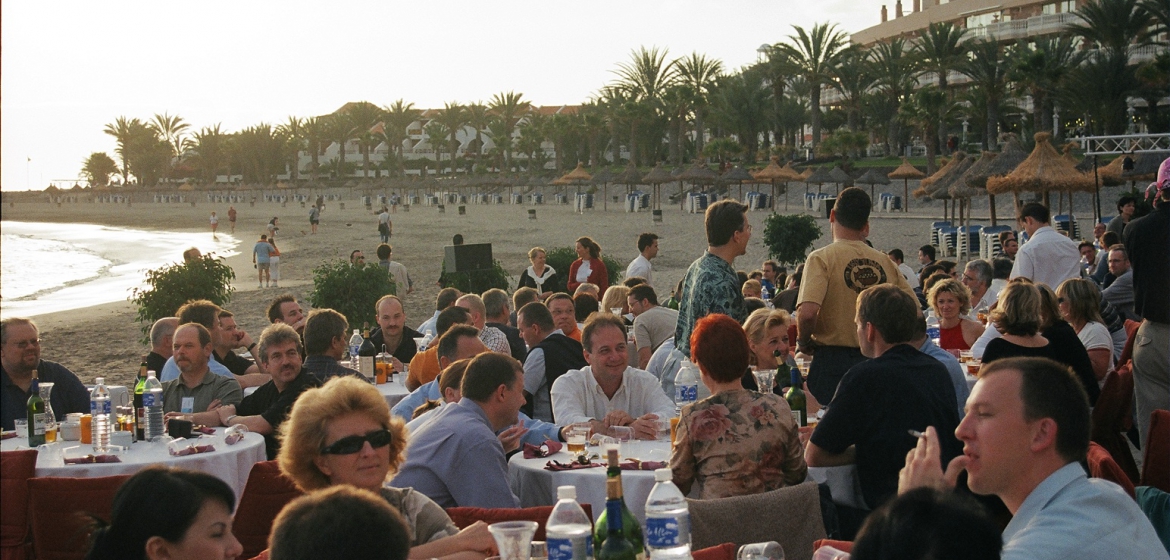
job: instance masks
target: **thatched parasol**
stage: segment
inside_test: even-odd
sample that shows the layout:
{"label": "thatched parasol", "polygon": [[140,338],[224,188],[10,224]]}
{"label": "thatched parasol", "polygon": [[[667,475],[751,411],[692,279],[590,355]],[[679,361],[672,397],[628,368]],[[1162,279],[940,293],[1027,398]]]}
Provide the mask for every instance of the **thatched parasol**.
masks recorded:
{"label": "thatched parasol", "polygon": [[829,173],[833,183],[835,183],[837,187],[837,194],[839,195],[841,186],[849,187],[853,186],[853,179],[851,176],[838,166],[835,166]]}
{"label": "thatched parasol", "polygon": [[1122,186],[1126,181],[1122,175],[1124,172],[1124,162],[1127,156],[1132,157],[1130,154],[1121,154],[1110,162],[1109,164],[1102,167],[1098,167],[1098,175],[1102,186]]}
{"label": "thatched parasol", "polygon": [[818,185],[818,194],[821,194],[821,184],[835,182],[827,169],[823,167],[819,167],[814,170],[806,169],[806,173],[811,170],[812,172],[804,176],[804,182]]}
{"label": "thatched parasol", "polygon": [[908,212],[909,201],[908,180],[913,179],[922,179],[927,175],[909,163],[908,158],[903,157],[901,165],[886,176],[891,179],[902,179],[904,182],[904,190],[903,211]]}
{"label": "thatched parasol", "polygon": [[618,174],[613,178],[613,182],[617,184],[624,184],[631,187],[634,185],[641,184],[644,173],[642,172],[631,162],[624,171]]}
{"label": "thatched parasol", "polygon": [[734,183],[740,186],[740,198],[741,202],[743,198],[743,184],[745,181],[750,182],[754,182],[757,180],[748,171],[741,166],[735,166],[722,174],[719,179],[728,185],[730,194],[730,184]]}
{"label": "thatched parasol", "polygon": [[875,204],[874,187],[876,184],[889,185],[891,180],[884,174],[876,171],[876,168],[870,168],[860,176],[853,180],[855,184],[868,184],[871,188],[871,205]]}
{"label": "thatched parasol", "polygon": [[981,178],[984,185],[987,177],[986,173],[992,163],[999,156],[995,152],[983,151],[980,158],[973,163],[969,168],[950,185],[951,195],[957,198],[969,198],[986,194],[985,186],[980,187],[973,184],[973,180]]}
{"label": "thatched parasol", "polygon": [[1094,181],[1079,171],[1067,160],[1062,157],[1050,143],[1051,133],[1041,132],[1035,135],[1036,144],[1031,154],[1014,170],[1004,177],[992,177],[987,180],[988,193],[997,194],[1009,192],[1031,191],[1046,193],[1053,191],[1067,191],[1080,190],[1093,193],[1095,186]]}
{"label": "thatched parasol", "polygon": [[678,180],[671,172],[666,171],[660,162],[648,173],[643,177],[640,182],[646,184],[651,185],[654,195],[653,197],[654,209],[660,209],[659,198],[659,189],[661,184],[671,182]]}
{"label": "thatched parasol", "polygon": [[594,174],[591,181],[593,185],[603,185],[603,211],[608,209],[608,182],[614,182],[616,175],[607,168],[603,168],[602,170]]}
{"label": "thatched parasol", "polygon": [[1170,157],[1170,151],[1152,151],[1150,152],[1141,152],[1136,155],[1132,169],[1127,171],[1123,171],[1122,176],[1124,179],[1132,181],[1152,181],[1156,179],[1156,175],[1162,162]]}
{"label": "thatched parasol", "polygon": [[[773,156],[768,166],[754,174],[755,178],[760,181],[769,183],[772,188],[772,207],[775,208],[775,200],[777,192],[776,185],[777,182],[783,182],[785,186],[782,192],[786,193],[787,189],[787,183],[791,181],[801,181],[803,178],[788,166],[782,167],[778,165],[778,156]],[[785,210],[788,211],[788,198],[786,194],[786,202]]]}

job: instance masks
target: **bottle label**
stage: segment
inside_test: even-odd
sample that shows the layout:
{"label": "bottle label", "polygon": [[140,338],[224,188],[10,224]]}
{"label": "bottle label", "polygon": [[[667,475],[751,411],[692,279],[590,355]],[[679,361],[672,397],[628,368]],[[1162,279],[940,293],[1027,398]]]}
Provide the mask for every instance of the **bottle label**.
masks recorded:
{"label": "bottle label", "polygon": [[591,534],[585,534],[575,540],[580,541],[574,544],[574,539],[548,538],[547,540],[548,560],[586,560],[592,557],[592,538]]}
{"label": "bottle label", "polygon": [[671,518],[651,518],[647,517],[645,536],[647,545],[652,548],[668,548],[680,545],[680,527],[677,519]]}
{"label": "bottle label", "polygon": [[111,403],[109,399],[107,399],[99,403],[96,399],[91,401],[91,414],[95,416],[99,414],[104,414],[109,415],[111,411]]}
{"label": "bottle label", "polygon": [[156,405],[156,396],[154,392],[148,392],[143,394],[143,407],[148,408]]}
{"label": "bottle label", "polygon": [[32,431],[33,435],[40,436],[45,435],[46,430],[46,426],[48,422],[48,415],[45,413],[37,413],[33,415]]}
{"label": "bottle label", "polygon": [[679,402],[693,402],[697,401],[698,389],[697,385],[682,385],[678,387],[679,395]]}

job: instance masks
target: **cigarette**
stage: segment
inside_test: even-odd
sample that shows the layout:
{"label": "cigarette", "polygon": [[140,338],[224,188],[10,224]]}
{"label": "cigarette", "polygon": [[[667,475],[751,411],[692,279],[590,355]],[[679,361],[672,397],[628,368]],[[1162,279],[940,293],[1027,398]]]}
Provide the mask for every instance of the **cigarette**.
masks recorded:
{"label": "cigarette", "polygon": [[912,429],[908,430],[909,435],[920,439],[925,437],[927,435],[923,432]]}

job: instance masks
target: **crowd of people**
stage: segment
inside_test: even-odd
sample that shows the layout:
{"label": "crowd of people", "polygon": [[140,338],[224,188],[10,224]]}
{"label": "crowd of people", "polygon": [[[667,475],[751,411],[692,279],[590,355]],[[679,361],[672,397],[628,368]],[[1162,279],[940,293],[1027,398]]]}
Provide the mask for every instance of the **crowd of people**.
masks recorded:
{"label": "crowd of people", "polygon": [[[829,215],[832,243],[814,251],[791,273],[772,260],[751,272],[736,271],[754,231],[744,204],[721,199],[705,211],[706,248],[662,305],[651,281],[660,238],[651,232],[637,237],[638,255],[612,286],[597,243],[584,235],[575,242],[578,258],[564,275],[548,266],[544,248],[533,248],[516,290],[463,294],[451,286],[438,291],[434,314],[412,330],[400,298],[387,294],[374,305],[377,327],[367,336],[389,354],[411,393],[391,408],[367,378],[347,365],[349,323],[334,309],[305,310],[291,293],[274,298],[266,311],[270,324],[255,340],[236,325],[233,313],[205,300],[190,301],[151,327],[148,366],[160,372],[166,416],[209,426],[243,425],[265,437],[267,454],[308,495],[281,513],[270,544],[273,559],[300,557],[314,546],[304,532],[329,504],[372,512],[362,523],[386,522],[402,528],[380,534],[397,558],[481,558],[494,550],[482,523],[458,531],[443,507],[512,508],[521,503],[508,484],[509,457],[525,444],[564,439],[571,426],[606,435],[621,426],[640,439],[656,439],[669,418],[679,417],[669,465],[678,488],[702,499],[761,493],[805,481],[809,468],[855,464],[863,507],[836,505],[840,536],[858,536],[859,551],[900,532],[899,519],[927,509],[954,513],[980,528],[1010,518],[1002,533],[1003,558],[1060,558],[1076,550],[1077,556],[1166,558],[1166,549],[1142,509],[1116,485],[1085,476],[1090,413],[1106,375],[1117,368],[1127,320],[1140,320],[1133,342],[1136,444],[1148,437],[1150,412],[1170,406],[1170,291],[1170,161],[1151,189],[1152,214],[1101,227],[1099,239],[1079,244],[1051,228],[1048,208],[1029,202],[1017,211],[1021,233],[1005,232],[996,258],[963,263],[941,260],[931,244],[918,249],[919,271],[906,263],[902,249],[877,250],[869,244],[871,199],[861,188],[843,189]],[[229,552],[232,497],[212,479],[180,471],[150,468],[121,489],[110,524],[97,533],[91,558],[158,556],[207,523],[219,528]],[[41,359],[37,327],[30,319],[3,320],[3,427],[23,415],[32,377],[56,383],[51,402],[57,415],[89,410],[86,387],[63,366]],[[759,392],[752,369],[785,369],[797,358],[811,360],[805,384],[816,428],[799,427],[785,398],[783,375],[772,392]],[[160,521],[182,528],[124,527],[149,511],[146,494],[166,490],[185,501]],[[676,403],[675,377],[690,362],[698,368],[701,384],[697,402]],[[393,266],[387,231],[377,257],[397,280],[411,284],[405,270]],[[958,357],[983,361],[977,382],[970,385]],[[424,350],[416,344],[424,332],[435,338]]]}

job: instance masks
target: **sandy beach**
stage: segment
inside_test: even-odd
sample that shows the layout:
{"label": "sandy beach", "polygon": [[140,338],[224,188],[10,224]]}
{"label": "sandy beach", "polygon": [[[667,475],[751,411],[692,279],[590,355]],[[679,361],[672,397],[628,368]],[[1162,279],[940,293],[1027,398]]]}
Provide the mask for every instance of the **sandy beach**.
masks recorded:
{"label": "sandy beach", "polygon": [[[661,235],[659,256],[653,260],[655,286],[664,301],[691,262],[706,248],[702,214],[690,214],[663,203],[664,222],[655,224],[649,212],[627,213],[611,201],[608,211],[603,211],[599,200],[596,208],[578,215],[571,205],[467,205],[467,215],[459,215],[452,205],[441,215],[437,208],[419,205],[392,215],[394,258],[406,266],[415,283],[414,293],[404,296],[408,324],[415,327],[433,313],[443,249],[457,232],[469,243],[493,243],[493,255],[515,278],[529,264],[525,253],[533,246],[554,247],[571,246],[578,236],[592,236],[607,254],[626,264],[637,255],[636,236],[647,230]],[[236,294],[226,307],[235,313],[239,325],[256,338],[267,323],[265,313],[270,299],[287,291],[303,301],[312,288],[312,268],[327,259],[346,258],[353,249],[362,249],[369,260],[376,262],[374,251],[379,242],[376,216],[354,199],[328,202],[317,235],[310,234],[307,212],[299,203],[235,204],[239,216],[235,235],[242,240],[239,255],[228,259],[236,274]],[[125,384],[136,374],[140,357],[150,350],[139,343],[142,326],[134,319],[135,309],[128,301],[36,316],[41,329],[43,358],[64,364],[87,382],[104,375],[108,383]],[[219,232],[228,232],[227,204],[200,202],[195,205],[134,202],[133,206],[83,202],[56,205],[45,202],[18,202],[4,205],[4,219],[49,222],[83,222],[154,230],[208,232],[208,216],[214,209],[220,216]],[[880,250],[902,248],[913,266],[917,247],[927,242],[930,222],[942,218],[942,202],[912,203],[910,213],[873,213],[869,240]],[[280,288],[259,288],[251,261],[251,247],[273,215],[280,218],[278,242],[282,252]],[[736,260],[736,269],[748,271],[759,267],[768,254],[762,242],[764,210],[748,213],[755,231],[747,255]],[[1087,194],[1076,197],[1083,235],[1091,235],[1091,212]],[[1001,196],[997,206],[1000,223],[1011,223],[1011,198]],[[789,194],[790,213],[801,211],[803,187]],[[987,200],[976,202],[974,221],[987,224]],[[1112,215],[1115,188],[1102,193],[1104,215]],[[828,220],[818,219],[824,235],[813,246],[819,248],[831,242]],[[537,220],[529,220],[527,209],[536,208]],[[784,200],[781,196],[776,207],[783,213]]]}

